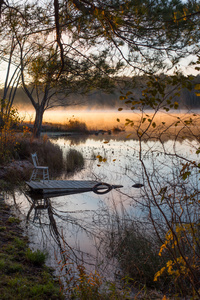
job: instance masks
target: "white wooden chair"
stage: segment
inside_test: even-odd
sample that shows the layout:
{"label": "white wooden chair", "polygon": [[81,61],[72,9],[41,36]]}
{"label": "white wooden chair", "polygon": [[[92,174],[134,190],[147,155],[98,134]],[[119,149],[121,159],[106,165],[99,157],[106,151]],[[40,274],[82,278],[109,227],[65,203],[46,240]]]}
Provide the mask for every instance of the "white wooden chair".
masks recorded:
{"label": "white wooden chair", "polygon": [[38,160],[37,153],[33,153],[35,154],[31,154],[34,166],[34,168],[31,176],[30,181],[35,180],[38,178],[39,173],[41,174],[42,172],[43,177],[43,181],[46,180],[50,181],[49,180],[49,171],[48,167],[44,166],[39,166]]}

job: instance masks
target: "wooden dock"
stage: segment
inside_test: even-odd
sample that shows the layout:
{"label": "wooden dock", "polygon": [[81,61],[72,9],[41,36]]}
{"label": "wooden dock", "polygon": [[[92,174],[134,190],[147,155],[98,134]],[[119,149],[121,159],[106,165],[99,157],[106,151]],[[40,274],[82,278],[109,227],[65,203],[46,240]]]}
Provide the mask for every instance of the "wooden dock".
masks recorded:
{"label": "wooden dock", "polygon": [[[30,187],[31,191],[37,193],[41,194],[62,193],[67,193],[71,194],[78,193],[93,191],[97,191],[97,194],[101,194],[105,193],[103,191],[107,192],[114,188],[119,188],[123,186],[119,185],[109,185],[105,183],[106,184],[96,181],[92,181],[72,180],[44,180],[39,181],[29,181],[25,183]],[[98,188],[97,189],[94,187],[98,186]]]}

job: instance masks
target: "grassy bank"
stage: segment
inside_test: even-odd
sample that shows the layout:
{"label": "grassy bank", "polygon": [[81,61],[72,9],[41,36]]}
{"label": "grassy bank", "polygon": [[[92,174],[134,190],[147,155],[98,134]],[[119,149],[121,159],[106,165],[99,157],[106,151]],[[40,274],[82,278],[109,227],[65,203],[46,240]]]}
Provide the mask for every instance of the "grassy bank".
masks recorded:
{"label": "grassy bank", "polygon": [[11,213],[10,207],[6,205],[2,199],[0,201],[0,294],[0,298],[9,300],[13,299],[17,300],[20,299],[64,299],[63,295],[60,292],[58,283],[53,276],[51,270],[45,266],[45,262],[46,254],[39,251],[33,252],[28,248],[28,239],[23,235],[23,231],[20,226],[20,220]]}
{"label": "grassy bank", "polygon": [[[28,247],[28,239],[24,237],[22,228],[20,226],[20,220],[13,215],[9,206],[4,201],[0,193],[0,299],[16,300],[20,299],[63,299],[65,298],[60,291],[60,284],[55,280],[51,269],[44,265],[48,254],[38,250],[34,252]],[[37,152],[40,164],[49,166],[50,178],[55,178],[68,169],[67,157],[63,157],[62,149],[58,146],[50,142],[46,136],[41,139],[33,140],[29,134],[21,134],[10,130],[0,136],[0,192],[6,192],[13,195],[16,189],[25,189],[25,180],[29,180],[33,167],[31,157],[31,153]],[[70,172],[73,172],[84,166],[84,161],[81,153],[70,153]]]}

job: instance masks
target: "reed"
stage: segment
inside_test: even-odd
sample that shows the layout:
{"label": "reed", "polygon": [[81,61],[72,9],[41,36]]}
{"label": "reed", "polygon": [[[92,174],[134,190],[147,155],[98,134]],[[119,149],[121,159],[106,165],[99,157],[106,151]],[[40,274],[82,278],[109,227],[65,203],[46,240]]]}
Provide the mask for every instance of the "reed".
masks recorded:
{"label": "reed", "polygon": [[83,168],[84,166],[84,159],[82,153],[78,151],[75,149],[71,149],[67,152],[66,157],[66,161],[65,168],[67,172],[74,172],[79,170]]}
{"label": "reed", "polygon": [[88,129],[86,123],[75,119],[70,119],[66,125],[65,126],[66,131],[80,133],[88,133]]}

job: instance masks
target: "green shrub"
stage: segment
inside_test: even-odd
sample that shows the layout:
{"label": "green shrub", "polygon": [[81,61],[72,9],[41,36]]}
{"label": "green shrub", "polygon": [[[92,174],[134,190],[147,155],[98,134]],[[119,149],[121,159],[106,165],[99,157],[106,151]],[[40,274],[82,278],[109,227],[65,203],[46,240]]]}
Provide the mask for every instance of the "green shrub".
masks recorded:
{"label": "green shrub", "polygon": [[77,170],[79,170],[84,167],[84,159],[82,153],[74,149],[70,149],[67,154],[66,157],[66,171],[69,172],[73,172]]}
{"label": "green shrub", "polygon": [[45,253],[39,250],[33,251],[29,248],[28,248],[26,252],[26,259],[32,263],[36,266],[43,266],[45,262],[47,257],[47,253]]}
{"label": "green shrub", "polygon": [[4,270],[6,265],[6,263],[5,259],[0,259],[0,270]]}
{"label": "green shrub", "polygon": [[19,224],[21,222],[20,219],[13,217],[9,217],[8,222],[10,223],[14,223]]}
{"label": "green shrub", "polygon": [[6,227],[4,226],[0,226],[0,232],[6,231]]}

